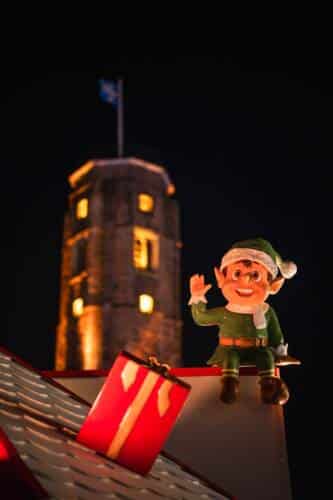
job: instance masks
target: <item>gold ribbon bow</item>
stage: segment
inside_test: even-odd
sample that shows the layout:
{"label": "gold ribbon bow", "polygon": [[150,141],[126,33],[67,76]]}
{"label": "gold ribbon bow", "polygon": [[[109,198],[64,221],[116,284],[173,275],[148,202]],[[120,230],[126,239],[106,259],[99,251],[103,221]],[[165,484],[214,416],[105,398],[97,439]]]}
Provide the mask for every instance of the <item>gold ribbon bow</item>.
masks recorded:
{"label": "gold ribbon bow", "polygon": [[156,356],[149,356],[148,359],[149,365],[163,375],[165,375],[171,370],[171,366],[166,363],[160,363],[157,358]]}

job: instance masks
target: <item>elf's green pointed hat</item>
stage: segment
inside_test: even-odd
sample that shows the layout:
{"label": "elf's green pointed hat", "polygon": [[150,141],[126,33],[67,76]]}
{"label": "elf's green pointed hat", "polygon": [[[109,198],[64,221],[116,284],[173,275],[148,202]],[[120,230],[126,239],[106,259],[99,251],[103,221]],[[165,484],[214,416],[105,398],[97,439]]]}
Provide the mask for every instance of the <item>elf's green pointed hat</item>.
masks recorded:
{"label": "elf's green pointed hat", "polygon": [[248,260],[257,262],[261,264],[271,273],[274,279],[278,275],[279,271],[283,277],[288,279],[293,277],[297,271],[297,267],[295,263],[290,261],[284,261],[268,241],[262,238],[256,238],[238,242],[234,244],[228,252],[223,256],[220,268],[221,270],[230,264],[242,260]]}

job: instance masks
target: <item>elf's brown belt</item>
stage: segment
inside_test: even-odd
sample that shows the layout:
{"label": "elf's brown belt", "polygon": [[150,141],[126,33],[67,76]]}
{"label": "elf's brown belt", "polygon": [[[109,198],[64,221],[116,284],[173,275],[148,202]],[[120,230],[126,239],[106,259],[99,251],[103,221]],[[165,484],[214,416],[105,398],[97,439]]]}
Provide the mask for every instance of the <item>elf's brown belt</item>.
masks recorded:
{"label": "elf's brown belt", "polygon": [[220,345],[227,346],[234,346],[246,348],[249,347],[260,347],[267,346],[267,338],[249,338],[245,337],[233,338],[229,337],[231,338],[222,337],[219,341]]}

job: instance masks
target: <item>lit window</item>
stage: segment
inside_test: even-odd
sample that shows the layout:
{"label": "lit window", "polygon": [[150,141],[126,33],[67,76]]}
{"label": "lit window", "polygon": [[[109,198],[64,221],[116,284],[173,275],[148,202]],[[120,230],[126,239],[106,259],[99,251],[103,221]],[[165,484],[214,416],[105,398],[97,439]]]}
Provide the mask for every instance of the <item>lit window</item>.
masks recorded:
{"label": "lit window", "polygon": [[77,219],[83,219],[87,217],[88,213],[88,200],[87,198],[83,198],[79,200],[76,206],[76,215]]}
{"label": "lit window", "polygon": [[154,199],[151,195],[143,193],[138,194],[138,207],[140,211],[148,213],[153,211],[154,207]]}
{"label": "lit window", "polygon": [[153,297],[147,294],[141,294],[139,297],[139,308],[140,312],[147,314],[151,314],[153,311],[154,305],[154,301]]}
{"label": "lit window", "polygon": [[73,316],[78,317],[82,315],[84,307],[84,302],[82,298],[80,297],[74,300],[72,304],[72,310]]}
{"label": "lit window", "polygon": [[135,239],[134,242],[134,263],[136,268],[141,269],[147,269],[148,267],[148,259],[147,244],[147,240]]}
{"label": "lit window", "polygon": [[153,231],[141,227],[135,226],[134,231],[133,255],[133,259],[134,265],[137,269],[148,270],[154,270],[158,268],[159,264],[159,238],[158,234]]}

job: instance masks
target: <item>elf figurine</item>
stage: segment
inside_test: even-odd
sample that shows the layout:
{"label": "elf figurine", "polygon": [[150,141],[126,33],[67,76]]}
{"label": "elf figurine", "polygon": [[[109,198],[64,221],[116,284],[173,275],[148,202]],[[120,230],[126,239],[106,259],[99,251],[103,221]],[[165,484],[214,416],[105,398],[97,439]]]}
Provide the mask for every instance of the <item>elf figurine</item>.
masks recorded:
{"label": "elf figurine", "polygon": [[291,278],[298,270],[293,262],[284,262],[268,241],[261,238],[256,238],[235,243],[223,257],[219,269],[214,269],[218,286],[228,302],[225,306],[207,309],[205,295],[212,285],[204,283],[204,276],[195,275],[190,278],[191,297],[189,303],[194,321],[201,326],[217,325],[219,329],[219,344],[212,357],[206,363],[223,368],[221,398],[224,403],[234,403],[239,398],[239,364],[255,364],[258,370],[261,396],[262,401],[267,404],[285,404],[289,398],[289,391],[284,381],[275,374],[275,362],[286,357],[288,344],[284,344],[284,340],[276,314],[271,306],[265,301],[270,294],[276,294],[281,288],[286,278]]}

